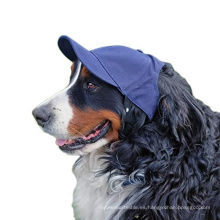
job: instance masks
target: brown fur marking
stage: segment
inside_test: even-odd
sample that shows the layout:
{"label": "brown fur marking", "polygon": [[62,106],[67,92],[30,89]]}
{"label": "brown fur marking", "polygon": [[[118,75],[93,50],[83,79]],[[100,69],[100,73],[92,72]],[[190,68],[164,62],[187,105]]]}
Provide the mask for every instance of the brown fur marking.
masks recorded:
{"label": "brown fur marking", "polygon": [[95,111],[91,109],[85,110],[84,111],[80,110],[75,107],[73,107],[74,115],[73,119],[69,122],[68,129],[69,132],[71,136],[75,137],[79,137],[87,134],[91,131],[97,126],[107,120],[111,121],[111,127],[108,132],[105,136],[109,141],[114,141],[118,140],[118,132],[120,128],[121,124],[121,122],[120,118],[117,114],[112,112],[108,110],[101,110]]}
{"label": "brown fur marking", "polygon": [[85,66],[84,65],[81,72],[81,76],[84,78],[88,78],[90,75],[90,73],[88,69],[87,70]]}
{"label": "brown fur marking", "polygon": [[73,72],[75,63],[74,61],[71,66],[71,72]]}

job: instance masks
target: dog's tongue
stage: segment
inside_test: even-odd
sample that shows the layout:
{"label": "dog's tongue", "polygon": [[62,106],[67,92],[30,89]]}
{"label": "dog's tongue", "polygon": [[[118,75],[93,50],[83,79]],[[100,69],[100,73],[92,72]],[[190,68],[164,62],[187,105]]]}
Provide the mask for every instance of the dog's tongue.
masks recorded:
{"label": "dog's tongue", "polygon": [[56,144],[59,146],[63,146],[66,142],[68,140],[64,139],[56,139]]}
{"label": "dog's tongue", "polygon": [[75,142],[75,140],[59,139],[56,139],[56,143],[58,146],[62,146],[66,144],[70,144]]}

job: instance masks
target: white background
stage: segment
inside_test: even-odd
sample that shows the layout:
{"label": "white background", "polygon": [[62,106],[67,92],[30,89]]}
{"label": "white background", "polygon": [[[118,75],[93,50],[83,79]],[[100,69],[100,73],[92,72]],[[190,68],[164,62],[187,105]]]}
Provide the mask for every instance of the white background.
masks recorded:
{"label": "white background", "polygon": [[196,97],[202,100],[216,111],[220,111],[219,93],[220,89],[219,84],[220,18],[220,10],[219,1],[187,0],[182,1],[160,0],[113,0],[109,1],[101,0],[61,0],[40,0],[36,1],[26,0],[5,0],[0,2],[0,72],[1,76],[0,97],[1,140],[0,147],[0,219],[47,220],[73,219],[71,206],[73,189],[75,184],[75,180],[71,170],[76,157],[68,156],[61,152],[54,143],[55,139],[43,133],[36,124],[31,114],[32,109],[42,101],[65,87],[68,82],[71,63],[62,55],[57,46],[57,40],[60,35],[68,35],[85,47],[89,49],[115,44],[128,46],[152,54],[161,60],[172,63],[175,69],[189,81]]}

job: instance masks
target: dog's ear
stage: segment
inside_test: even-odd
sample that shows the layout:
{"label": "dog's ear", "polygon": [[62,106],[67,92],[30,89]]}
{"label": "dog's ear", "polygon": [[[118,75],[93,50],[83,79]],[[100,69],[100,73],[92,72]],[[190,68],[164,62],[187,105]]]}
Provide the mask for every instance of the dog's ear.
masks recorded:
{"label": "dog's ear", "polygon": [[169,129],[170,135],[174,137],[176,141],[181,142],[189,140],[194,136],[197,140],[194,141],[200,140],[204,134],[205,130],[205,124],[206,124],[204,112],[203,110],[204,104],[197,100],[193,95],[190,87],[184,78],[181,77],[178,73],[174,71],[170,64],[169,69],[164,69],[164,72],[162,72],[158,82],[160,91],[162,93],[158,108],[157,119],[162,129],[166,131]]}
{"label": "dog's ear", "polygon": [[165,96],[161,99],[159,107],[161,124],[162,122],[164,129],[169,128],[171,134],[175,137],[176,141],[181,142],[189,140],[194,136],[197,140],[201,140],[201,138],[204,134],[205,130],[205,121],[204,113],[199,105],[196,101],[197,100],[191,96],[193,95],[186,94],[182,94],[180,98],[176,99],[170,95]]}

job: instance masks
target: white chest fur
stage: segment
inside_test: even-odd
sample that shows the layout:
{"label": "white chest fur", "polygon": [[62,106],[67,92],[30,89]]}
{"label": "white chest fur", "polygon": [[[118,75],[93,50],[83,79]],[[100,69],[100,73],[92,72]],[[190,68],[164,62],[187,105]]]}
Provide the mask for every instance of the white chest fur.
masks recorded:
{"label": "white chest fur", "polygon": [[73,169],[75,175],[77,180],[77,184],[74,191],[73,200],[73,206],[75,218],[77,220],[99,220],[110,219],[111,215],[116,212],[119,207],[123,201],[131,192],[135,188],[132,186],[128,186],[123,188],[122,184],[125,177],[121,176],[119,177],[113,178],[112,182],[108,180],[108,174],[97,176],[98,172],[103,168],[103,160],[99,158],[102,157],[104,153],[99,150],[91,153],[82,157],[76,164]]}

